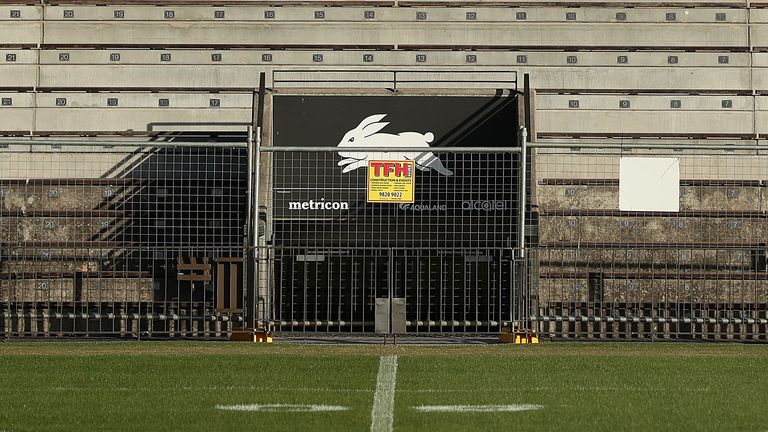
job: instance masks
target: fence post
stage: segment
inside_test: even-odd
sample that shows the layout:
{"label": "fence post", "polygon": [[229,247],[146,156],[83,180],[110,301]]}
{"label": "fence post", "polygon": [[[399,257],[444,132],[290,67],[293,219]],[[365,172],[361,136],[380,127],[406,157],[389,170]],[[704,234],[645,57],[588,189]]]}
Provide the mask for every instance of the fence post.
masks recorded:
{"label": "fence post", "polygon": [[518,217],[519,221],[518,243],[517,246],[519,250],[519,258],[525,258],[525,229],[526,223],[525,219],[526,213],[526,203],[527,199],[526,195],[527,177],[527,146],[526,142],[527,138],[527,131],[525,127],[521,127],[519,133],[519,139],[521,151],[520,154],[520,172],[519,209]]}
{"label": "fence post", "polygon": [[[253,141],[254,135],[253,126],[248,125],[247,130],[247,195],[245,237],[243,247],[244,261],[243,284],[244,288],[242,296],[244,319],[243,325],[247,327],[253,320],[248,317],[254,314],[249,303],[251,284],[253,267],[252,269],[250,258],[251,251],[250,246],[252,242],[253,230],[253,170],[254,150]],[[217,329],[218,334],[221,326],[221,325],[219,322]]]}
{"label": "fence post", "polygon": [[527,131],[525,127],[520,127],[518,135],[518,140],[521,150],[520,152],[518,198],[518,230],[517,243],[514,256],[515,260],[517,287],[517,292],[513,294],[515,299],[519,299],[520,303],[514,309],[513,313],[517,315],[516,325],[519,331],[521,326],[525,328],[521,330],[529,331],[530,327],[529,312],[530,286],[528,282],[527,267],[526,263],[527,257],[525,240],[526,222],[527,182]]}
{"label": "fence post", "polygon": [[260,124],[256,129],[255,142],[254,167],[253,210],[252,214],[253,234],[252,246],[254,250],[254,289],[252,306],[253,314],[253,319],[252,328],[256,328],[259,315],[258,305],[260,292],[260,279],[259,264],[260,260],[259,239],[260,184],[260,169],[261,137],[262,128]]}

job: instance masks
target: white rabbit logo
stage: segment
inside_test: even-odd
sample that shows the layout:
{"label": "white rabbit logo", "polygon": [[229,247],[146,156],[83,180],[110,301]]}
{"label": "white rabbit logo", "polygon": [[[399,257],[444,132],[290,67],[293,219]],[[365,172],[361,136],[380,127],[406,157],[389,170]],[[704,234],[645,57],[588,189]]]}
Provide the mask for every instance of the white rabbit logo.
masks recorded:
{"label": "white rabbit logo", "polygon": [[[434,135],[430,132],[423,134],[415,132],[403,132],[398,134],[376,133],[389,124],[389,122],[380,122],[388,114],[378,114],[367,117],[355,128],[346,133],[337,147],[392,147],[415,148],[422,147],[429,148],[429,143],[434,140]],[[398,152],[376,152],[372,153],[346,152],[340,151],[339,155],[344,159],[337,164],[343,167],[342,173],[346,173],[368,165],[368,160],[413,160],[417,169],[425,171],[434,170],[442,175],[451,176],[453,172],[444,167],[441,161],[431,152],[412,152],[408,151]]]}

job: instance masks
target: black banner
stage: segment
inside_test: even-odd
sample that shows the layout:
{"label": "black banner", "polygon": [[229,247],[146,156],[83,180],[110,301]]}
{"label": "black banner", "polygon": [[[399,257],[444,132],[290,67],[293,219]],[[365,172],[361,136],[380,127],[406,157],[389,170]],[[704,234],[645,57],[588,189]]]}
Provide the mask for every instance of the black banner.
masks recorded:
{"label": "black banner", "polygon": [[[275,221],[275,240],[277,244],[343,244],[366,242],[396,245],[433,243],[440,240],[444,244],[495,244],[514,232],[518,157],[508,152],[479,153],[442,153],[429,150],[438,147],[517,147],[518,114],[516,97],[432,96],[275,96],[273,107],[273,146],[338,147],[338,152],[277,152],[273,154],[273,217]],[[366,199],[367,167],[369,160],[413,160],[415,164],[415,203],[368,203]],[[364,147],[423,148],[423,151],[363,152]]]}

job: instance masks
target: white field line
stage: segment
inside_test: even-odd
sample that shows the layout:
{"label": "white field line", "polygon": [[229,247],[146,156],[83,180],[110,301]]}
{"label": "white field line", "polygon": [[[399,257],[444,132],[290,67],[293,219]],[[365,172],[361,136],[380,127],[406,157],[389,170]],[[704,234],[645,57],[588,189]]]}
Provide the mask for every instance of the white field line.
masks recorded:
{"label": "white field line", "polygon": [[525,404],[511,404],[507,405],[429,405],[415,406],[411,408],[421,412],[455,413],[479,413],[502,412],[516,412],[543,409],[543,405]]}
{"label": "white field line", "polygon": [[216,405],[216,408],[220,410],[233,411],[256,412],[326,412],[345,411],[349,409],[349,407],[333,405],[318,405],[296,404],[239,404],[237,405]]}
{"label": "white field line", "polygon": [[[402,389],[398,392],[405,393],[504,393],[528,391],[533,392],[541,392],[584,391],[626,392],[651,392],[668,391],[669,387],[644,387],[622,386],[609,387],[605,386],[580,386],[558,387],[534,387],[494,388],[472,389],[452,389],[448,388],[442,389]],[[711,391],[711,387],[695,387],[689,389],[690,391],[705,392]]]}
{"label": "white field line", "polygon": [[179,388],[186,391],[224,391],[237,390],[260,391],[293,392],[321,392],[344,393],[372,393],[373,389],[339,388],[315,387],[288,387],[280,386],[276,387],[266,386],[216,386],[194,387],[184,386]]}
{"label": "white field line", "polygon": [[[277,386],[279,387],[243,385],[245,386],[172,386],[154,390],[174,392],[179,390],[186,391],[231,391],[235,390],[252,391],[294,392],[322,392],[345,393],[373,393],[374,389],[338,388],[314,387],[289,387]],[[75,392],[80,391],[97,391],[106,392],[123,391],[142,392],[147,390],[147,388],[108,387],[66,387],[59,386],[49,389],[53,391]],[[40,391],[37,389],[30,389],[30,391]],[[1,394],[6,389],[0,389]],[[23,391],[26,389],[16,389]]]}
{"label": "white field line", "polygon": [[[525,391],[545,392],[554,391],[560,392],[565,391],[593,391],[616,392],[653,392],[668,391],[669,387],[599,386],[579,386],[553,387],[533,387],[462,389],[445,388],[441,389],[401,389],[397,392],[406,393],[509,393]],[[342,393],[374,393],[374,389],[311,387],[302,387],[239,385],[226,385],[222,386],[175,386],[153,389],[153,391],[230,391],[234,390],[288,392],[319,392]],[[74,392],[82,391],[97,392],[147,392],[147,387],[136,388],[103,386],[105,387],[56,386],[47,389],[51,391]],[[40,390],[36,388],[22,389],[10,389],[0,388],[0,393],[17,392],[27,391],[36,392]],[[687,391],[700,392],[709,392],[713,389],[708,387],[691,387]]]}
{"label": "white field line", "polygon": [[377,382],[373,405],[371,413],[371,432],[392,432],[393,427],[394,401],[396,384],[397,366],[397,356],[381,356],[377,378]]}

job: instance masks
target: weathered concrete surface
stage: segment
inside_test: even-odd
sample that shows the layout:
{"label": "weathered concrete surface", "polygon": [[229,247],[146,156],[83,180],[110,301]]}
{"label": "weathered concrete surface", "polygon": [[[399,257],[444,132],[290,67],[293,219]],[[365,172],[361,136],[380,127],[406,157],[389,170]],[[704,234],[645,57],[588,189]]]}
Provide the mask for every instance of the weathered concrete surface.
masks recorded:
{"label": "weathered concrete surface", "polygon": [[675,271],[686,269],[716,269],[732,271],[749,271],[752,261],[751,250],[722,248],[713,249],[695,248],[677,248],[672,247],[661,249],[640,249],[636,248],[616,249],[575,249],[543,248],[538,251],[539,264],[541,272],[563,271],[612,271],[616,269],[626,269],[630,271],[646,272]]}
{"label": "weathered concrete surface", "polygon": [[[4,21],[0,27],[0,44],[5,45],[35,45],[40,41],[41,35],[41,30],[43,26],[41,22],[29,21]],[[11,10],[6,10],[4,16],[9,16]]]}
{"label": "weathered concrete surface", "polygon": [[[576,22],[616,22],[616,11],[627,11],[627,8],[613,6],[606,2],[608,7],[584,7],[581,3],[577,9],[562,6],[542,7],[548,2],[536,2],[522,7],[519,3],[508,2],[510,7],[504,7],[504,2],[472,1],[471,4],[455,1],[453,7],[445,7],[445,2],[435,5],[420,1],[418,7],[379,7],[375,4],[362,5],[358,2],[349,2],[345,7],[322,7],[323,5],[308,6],[313,1],[302,1],[300,6],[286,7],[277,7],[266,5],[237,5],[235,1],[225,6],[211,7],[207,5],[198,6],[183,4],[173,5],[169,4],[164,8],[136,5],[121,5],[120,9],[124,14],[124,18],[115,18],[113,11],[115,7],[97,7],[76,5],[50,6],[45,7],[45,20],[50,21],[117,21],[121,20],[142,21],[211,21],[226,22],[230,21],[273,22],[318,22],[314,11],[323,11],[323,22],[340,22],[373,20],[380,22],[414,21],[417,11],[426,13],[426,21],[441,22],[467,22],[466,11],[475,12],[473,22],[504,22],[517,20],[517,12],[526,12],[526,22],[562,22],[566,20],[566,13],[576,11]],[[626,23],[640,22],[655,23],[668,22],[666,13],[676,13],[676,23],[747,23],[746,11],[741,9],[705,7],[690,8],[672,7],[667,8],[653,7],[630,9],[626,17]],[[726,12],[725,20],[717,22],[714,15],[718,12]],[[375,12],[374,18],[365,18],[365,11]],[[64,18],[64,10],[72,11],[71,17]],[[264,18],[267,11],[274,13],[274,18]],[[213,11],[224,11],[224,16],[217,17]],[[169,10],[174,11],[172,19],[164,13]]]}
{"label": "weathered concrete surface", "polygon": [[[60,242],[80,242],[94,240],[113,240],[114,228],[125,223],[125,220],[118,220],[110,217],[90,218],[67,217],[63,218],[49,217],[8,217],[2,219],[0,226],[0,241],[11,242],[26,242],[37,241]],[[109,227],[105,228],[101,223],[108,223]]]}
{"label": "weathered concrete surface", "polygon": [[127,250],[108,243],[88,242],[84,246],[76,247],[71,246],[67,247],[59,246],[27,246],[11,244],[2,246],[2,250],[3,256],[7,256],[19,260],[27,260],[54,261],[62,259],[69,260],[78,260],[81,262],[90,262],[96,259],[106,260],[112,257],[122,257],[129,253]]}
{"label": "weathered concrete surface", "polygon": [[245,45],[264,46],[272,45],[363,46],[427,45],[432,46],[529,46],[672,47],[746,47],[748,43],[748,27],[744,24],[691,24],[671,26],[652,23],[625,23],[618,25],[607,23],[525,23],[515,22],[501,23],[431,22],[417,23],[403,22],[383,23],[377,22],[323,23],[320,32],[316,23],[286,22],[262,22],[257,25],[234,22],[228,23],[200,22],[79,22],[45,21],[44,43],[56,45],[170,45],[184,45],[241,46]]}
{"label": "weathered concrete surface", "polygon": [[705,242],[709,243],[726,242],[761,243],[768,241],[768,218],[710,217],[656,217],[652,216],[630,217],[598,216],[541,216],[539,230],[541,243],[561,241],[579,242],[634,243],[650,242],[667,243],[686,243]]}
{"label": "weathered concrete surface", "polygon": [[76,210],[92,210],[96,209],[113,210],[121,210],[124,205],[123,201],[139,190],[139,186],[125,186],[116,181],[116,185],[75,185],[71,186],[49,185],[0,185],[4,196],[0,200],[0,210],[15,212],[27,212],[39,210],[59,211]]}
{"label": "weathered concrete surface", "polygon": [[[558,110],[539,110],[536,114],[537,134],[607,134],[611,135],[632,134],[643,134],[650,130],[659,135],[715,135],[719,134],[732,135],[750,135],[754,133],[754,121],[752,111],[740,111],[718,112],[713,111],[685,112],[664,111],[600,110],[585,111],[562,109]],[[761,128],[758,132],[764,132]]]}
{"label": "weathered concrete surface", "polygon": [[[12,88],[21,88],[32,89],[35,85],[36,66],[32,65],[22,64],[14,65],[0,64],[0,74],[3,78],[2,86]],[[13,105],[17,105],[16,100]],[[7,112],[11,110],[3,110]]]}
{"label": "weathered concrete surface", "polygon": [[[602,304],[617,303],[724,303],[728,304],[761,303],[768,301],[768,281],[740,280],[701,280],[669,279],[605,279],[602,300]],[[556,303],[588,302],[589,298],[588,282],[586,278],[570,278],[566,279],[550,278],[540,278],[539,283],[539,301],[541,305]]]}
{"label": "weathered concrete surface", "polygon": [[58,132],[72,131],[75,124],[79,131],[90,132],[108,132],[113,130],[142,132],[161,131],[192,130],[243,131],[250,124],[251,116],[250,108],[192,109],[185,109],[165,110],[161,108],[112,109],[106,108],[72,108],[63,110],[54,108],[38,108],[36,119],[36,131]]}
{"label": "weathered concrete surface", "polygon": [[58,260],[50,259],[46,260],[38,259],[36,260],[26,260],[0,261],[0,272],[7,273],[70,273],[88,271],[100,271],[98,262],[94,261],[80,260]]}
{"label": "weathered concrete surface", "polygon": [[75,282],[74,278],[50,279],[36,279],[0,280],[0,301],[21,302],[49,302],[54,303],[80,301],[87,302],[148,302],[153,300],[153,283],[151,279],[145,278],[91,278],[83,277],[82,282],[82,288],[76,297]]}
{"label": "weathered concrete surface", "polygon": [[[720,150],[687,151],[684,153],[658,150],[652,151],[634,150],[630,152],[625,152],[624,157],[676,157],[680,159],[680,179],[691,180],[766,181],[768,177],[768,159],[765,155],[745,154],[730,154]],[[591,153],[587,150],[579,151],[571,151],[567,149],[537,149],[536,160],[536,180],[549,179],[619,179],[620,154],[610,154],[611,146],[607,143],[605,149],[597,150],[604,154]],[[725,144],[719,141],[707,140],[703,143],[700,139],[697,143],[719,145]],[[621,140],[609,140],[615,149],[621,145]],[[574,147],[578,147],[578,142],[574,142]]]}
{"label": "weathered concrete surface", "polygon": [[[113,177],[122,170],[128,170],[145,160],[151,153],[132,147],[109,148],[97,147],[68,146],[67,151],[57,152],[50,152],[50,146],[38,145],[29,146],[19,145],[12,145],[5,149],[0,148],[0,178],[5,179],[61,179],[104,178]],[[87,156],[88,163],[82,163]]]}
{"label": "weathered concrete surface", "polygon": [[154,293],[152,280],[148,278],[107,278],[99,279],[83,278],[83,283],[81,297],[81,301],[88,302],[152,302]]}
{"label": "weathered concrete surface", "polygon": [[57,303],[74,301],[74,279],[30,279],[10,280],[4,279],[0,281],[0,301],[21,302],[48,302]]}
{"label": "weathered concrete surface", "polygon": [[[733,186],[680,186],[680,211],[698,210],[715,211],[757,211],[764,210],[764,195],[768,193],[768,187]],[[561,185],[547,185],[539,184],[536,190],[540,209],[594,209],[619,210],[619,186]]]}

